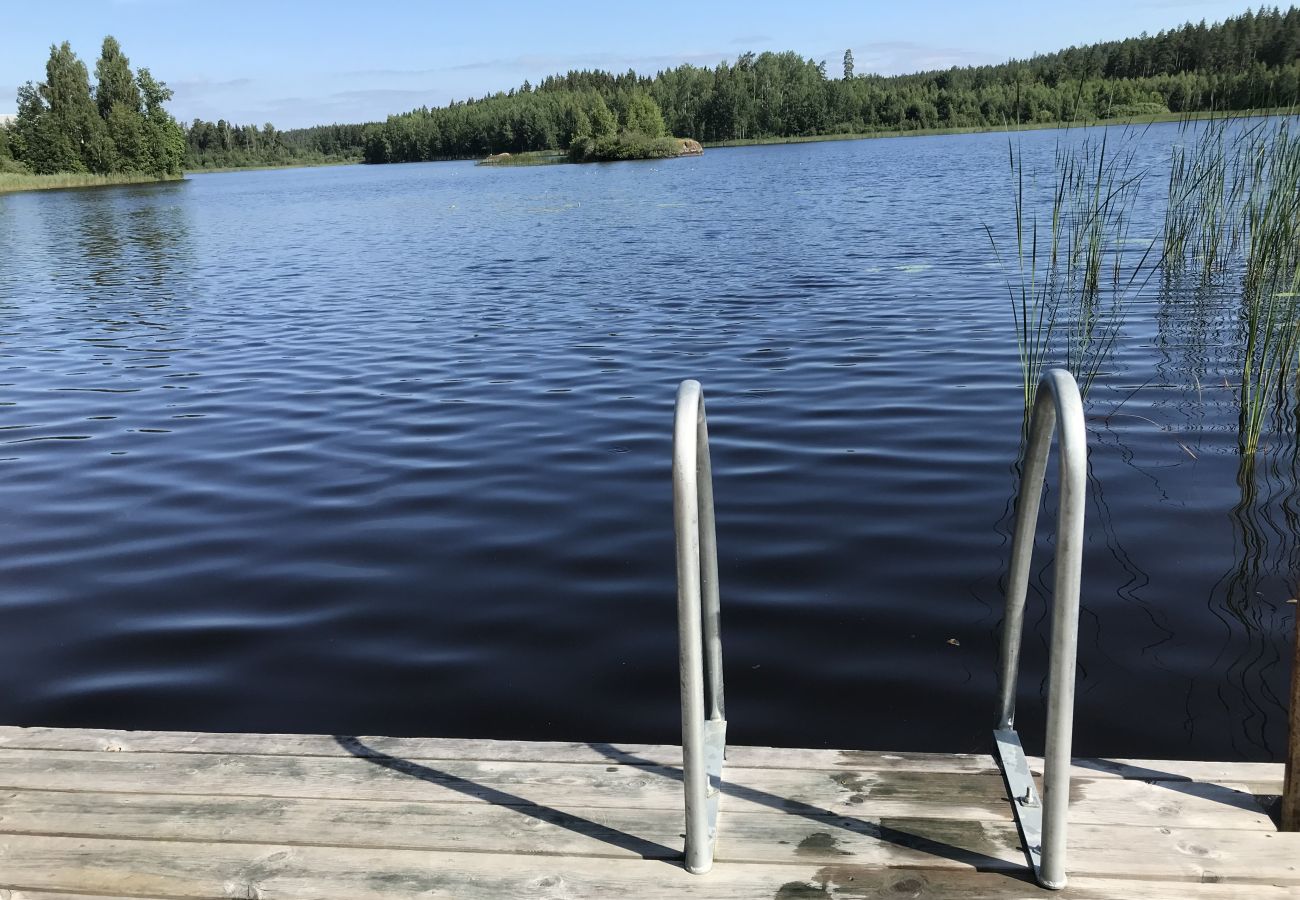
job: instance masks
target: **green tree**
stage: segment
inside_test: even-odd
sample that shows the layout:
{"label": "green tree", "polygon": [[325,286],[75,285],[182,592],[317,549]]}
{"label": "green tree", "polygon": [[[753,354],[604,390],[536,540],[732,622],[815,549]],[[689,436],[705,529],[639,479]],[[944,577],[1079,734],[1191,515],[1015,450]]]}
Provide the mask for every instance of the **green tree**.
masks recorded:
{"label": "green tree", "polygon": [[100,56],[95,68],[96,85],[95,98],[100,116],[107,120],[114,105],[120,103],[131,110],[140,111],[142,99],[127,58],[122,52],[121,46],[113,36],[106,36],[103,42]]}
{"label": "green tree", "polygon": [[851,49],[846,49],[843,58],[843,76],[845,80],[852,80],[854,73],[854,57]]}
{"label": "green tree", "polygon": [[143,67],[138,70],[136,81],[144,104],[144,135],[143,140],[145,159],[144,170],[160,176],[181,174],[185,155],[185,135],[178,123],[164,109],[163,104],[173,96],[173,92],[162,82],[155,80],[148,69]]}
{"label": "green tree", "polygon": [[20,166],[16,167],[15,161],[16,154],[14,145],[16,141],[16,133],[11,124],[0,124],[0,172],[22,170]]}
{"label": "green tree", "polygon": [[11,145],[16,159],[25,163],[34,173],[47,173],[72,170],[81,163],[68,135],[59,130],[51,116],[40,86],[29,81],[18,89],[17,96],[18,111]]}
{"label": "green tree", "polygon": [[135,77],[116,39],[106,37],[96,67],[97,85],[92,92],[87,66],[78,59],[67,42],[51,47],[43,83],[28,83],[18,90],[18,116],[9,134],[9,151],[35,173],[140,171],[162,175],[179,174],[185,153],[185,134],[163,107],[172,92],[143,69]]}
{"label": "green tree", "polygon": [[145,145],[146,122],[142,109],[142,99],[128,60],[116,39],[109,35],[103,42],[100,56],[95,69],[96,80],[95,99],[99,113],[105,124],[105,131],[112,148],[111,169],[121,171],[147,171],[150,166],[150,154]]}
{"label": "green tree", "polygon": [[619,96],[619,124],[622,130],[655,138],[663,136],[665,129],[662,113],[658,105],[648,93],[640,89],[635,89]]}
{"label": "green tree", "polygon": [[610,109],[602,95],[593,91],[588,91],[585,96],[585,103],[584,108],[591,125],[590,133],[592,137],[602,137],[611,136],[618,131],[618,119]]}
{"label": "green tree", "polygon": [[115,159],[115,168],[120,171],[150,171],[151,153],[146,143],[146,122],[140,111],[122,102],[115,102],[109,110],[105,122],[107,135],[112,143]]}
{"label": "green tree", "polygon": [[50,120],[51,130],[57,137],[58,150],[55,156],[61,167],[52,171],[110,171],[112,166],[111,146],[91,94],[88,71],[65,40],[60,46],[52,46],[46,69],[46,81],[39,87],[46,107],[42,115]]}

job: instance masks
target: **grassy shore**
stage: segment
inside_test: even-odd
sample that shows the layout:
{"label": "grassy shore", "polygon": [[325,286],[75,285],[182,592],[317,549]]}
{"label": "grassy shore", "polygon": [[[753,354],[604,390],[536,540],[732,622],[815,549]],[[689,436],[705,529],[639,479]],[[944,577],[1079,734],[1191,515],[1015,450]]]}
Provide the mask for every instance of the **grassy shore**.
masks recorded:
{"label": "grassy shore", "polygon": [[528,151],[510,154],[504,154],[494,155],[478,161],[478,165],[500,167],[550,165],[568,163],[570,160],[567,153],[561,150],[544,150],[542,151]]}
{"label": "grassy shore", "polygon": [[125,173],[105,175],[85,173],[63,173],[40,175],[26,173],[0,172],[0,193],[54,189],[60,189],[155,183],[179,180],[184,176],[171,176],[159,177],[150,175]]}
{"label": "grassy shore", "polygon": [[874,132],[781,137],[705,142],[705,148],[731,147],[883,138],[964,134],[1125,125],[1142,125],[1165,122],[1214,119],[1229,117],[1257,117],[1286,114],[1294,111],[1289,108],[1244,110],[1227,113],[1219,112],[1170,113],[1070,122],[1056,122],[899,130],[883,130]]}
{"label": "grassy shore", "polygon": [[266,164],[242,166],[208,167],[186,168],[186,174],[210,174],[255,171],[266,171],[286,169],[309,168],[360,164],[362,160],[358,157],[354,158],[304,162],[294,162],[275,164]]}
{"label": "grassy shore", "polygon": [[[161,177],[135,173],[121,173],[105,175],[86,173],[62,173],[39,175],[24,172],[0,171],[0,193],[56,189],[63,189],[156,183],[183,179],[185,175]],[[269,165],[188,169],[185,174],[223,173],[359,164],[361,159],[348,159],[327,161],[303,162]]]}
{"label": "grassy shore", "polygon": [[635,160],[669,159],[687,155],[697,155],[702,152],[701,146],[693,140],[671,137],[650,138],[635,134],[622,134],[596,140],[589,138],[577,138],[570,150],[549,150],[494,154],[478,161],[478,165],[497,167],[526,166]]}

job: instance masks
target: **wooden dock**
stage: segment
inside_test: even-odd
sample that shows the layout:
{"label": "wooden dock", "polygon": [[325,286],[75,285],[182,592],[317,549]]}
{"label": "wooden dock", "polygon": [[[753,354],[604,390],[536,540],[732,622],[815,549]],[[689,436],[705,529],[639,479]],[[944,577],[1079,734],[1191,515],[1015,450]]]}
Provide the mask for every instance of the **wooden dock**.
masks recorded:
{"label": "wooden dock", "polygon": [[1278,834],[1264,808],[1281,789],[1281,765],[1077,759],[1073,775],[1068,889],[1055,895],[1030,881],[1001,777],[989,756],[733,747],[729,750],[714,871],[697,877],[682,870],[682,794],[679,747],[318,736],[119,732],[72,729],[0,728],[0,900],[98,900],[102,898],[260,898],[264,900],[391,900],[395,898],[703,898],[799,900],[814,898],[1067,898],[1173,900],[1300,897],[1300,834]]}

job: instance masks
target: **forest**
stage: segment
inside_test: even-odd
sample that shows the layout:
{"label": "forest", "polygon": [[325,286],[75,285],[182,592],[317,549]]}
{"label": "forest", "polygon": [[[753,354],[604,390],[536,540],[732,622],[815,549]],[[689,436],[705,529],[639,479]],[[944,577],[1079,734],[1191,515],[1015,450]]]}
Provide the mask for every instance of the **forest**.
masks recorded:
{"label": "forest", "polygon": [[1161,114],[1291,107],[1300,88],[1300,10],[1294,9],[1260,9],[1211,26],[1201,22],[1153,35],[1078,47],[1006,63],[891,76],[856,73],[851,51],[845,51],[839,78],[828,75],[826,64],[789,52],[748,53],[712,68],[684,65],[644,77],[633,72],[573,71],[504,93],[393,116],[364,130],[362,153],[368,163],[475,157],[490,153],[567,148],[576,137],[599,134],[635,96],[646,94],[657,105],[667,133],[706,142],[747,141],[809,136],[999,126],[1021,123],[1078,122]]}
{"label": "forest", "polygon": [[193,169],[233,168],[257,166],[298,165],[359,161],[367,124],[336,124],[281,131],[268,122],[260,126],[248,124],[241,125],[221,120],[210,122],[195,118],[185,129],[186,143],[186,168]]}
{"label": "forest", "polygon": [[41,175],[61,173],[130,174],[159,177],[179,176],[185,159],[185,138],[182,129],[163,107],[173,93],[144,67],[134,73],[118,42],[111,36],[105,38],[95,68],[96,84],[92,87],[86,65],[76,56],[68,42],[50,48],[45,81],[38,84],[29,81],[18,89],[16,121],[0,129],[0,172],[23,172]]}
{"label": "forest", "polygon": [[[790,52],[747,53],[711,68],[684,64],[647,77],[634,72],[572,71],[490,96],[389,116],[385,122],[328,125],[281,131],[272,126],[196,120],[180,129],[161,107],[171,93],[143,68],[134,78],[117,42],[108,37],[95,71],[100,85],[91,90],[85,69],[65,44],[52,50],[45,83],[19,89],[19,122],[0,132],[0,172],[16,158],[35,171],[111,171],[120,166],[154,171],[355,161],[376,163],[481,157],[506,151],[567,150],[576,158],[614,158],[626,147],[651,146],[665,134],[712,143],[953,128],[996,128],[1016,124],[1070,123],[1145,116],[1292,107],[1300,90],[1300,9],[1250,11],[1216,24],[1192,23],[1156,34],[1082,46],[1005,63],[890,76],[858,73],[848,50],[832,75],[827,64]],[[183,163],[175,160],[179,138]]]}

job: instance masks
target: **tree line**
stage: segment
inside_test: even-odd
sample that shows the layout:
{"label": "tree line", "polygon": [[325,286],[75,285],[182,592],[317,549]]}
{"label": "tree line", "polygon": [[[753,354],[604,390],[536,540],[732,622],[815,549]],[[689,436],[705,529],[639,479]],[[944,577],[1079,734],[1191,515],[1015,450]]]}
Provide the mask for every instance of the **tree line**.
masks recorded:
{"label": "tree line", "polygon": [[747,53],[713,67],[683,65],[649,76],[584,70],[552,75],[538,84],[435,108],[423,107],[373,124],[339,124],[281,131],[268,124],[259,126],[197,120],[180,130],[160,106],[171,94],[142,69],[133,81],[117,42],[108,37],[96,74],[101,84],[91,92],[84,69],[66,45],[52,50],[45,83],[20,89],[20,127],[0,128],[0,168],[7,154],[37,166],[72,166],[71,170],[105,171],[104,166],[175,166],[177,134],[185,167],[194,168],[356,160],[391,162],[478,157],[493,153],[553,149],[578,151],[624,142],[651,141],[663,133],[709,142],[942,128],[999,127],[1015,123],[1077,122],[1151,114],[1256,109],[1294,105],[1300,92],[1300,9],[1250,11],[1211,26],[1202,21],[1151,35],[1070,48],[1004,64],[962,67],[895,76],[858,73],[850,50],[834,78],[824,63],[790,52]]}
{"label": "tree line", "polygon": [[17,119],[0,130],[0,170],[16,168],[39,174],[66,173],[138,173],[162,177],[180,174],[186,153],[182,129],[163,107],[173,93],[144,67],[134,73],[117,40],[106,36],[95,69],[96,84],[92,87],[86,65],[76,56],[68,42],[51,47],[43,83],[28,82],[17,90]]}
{"label": "tree line", "polygon": [[844,53],[842,77],[829,77],[826,64],[791,52],[748,53],[712,68],[685,64],[647,77],[633,72],[573,71],[488,97],[393,116],[364,130],[362,153],[368,162],[463,158],[507,151],[568,148],[575,138],[608,126],[600,107],[613,114],[616,130],[624,127],[618,110],[629,96],[647,96],[655,103],[668,133],[710,142],[937,128],[996,127],[1014,123],[1074,122],[1152,114],[1264,108],[1294,104],[1300,88],[1300,10],[1261,9],[1211,25],[1201,22],[1153,35],[1078,47],[997,65],[961,67],[897,76],[856,74],[851,51]]}
{"label": "tree line", "polygon": [[359,161],[367,124],[337,124],[279,131],[270,122],[260,126],[235,124],[222,119],[214,123],[195,118],[185,129],[186,153],[186,168],[194,169]]}

